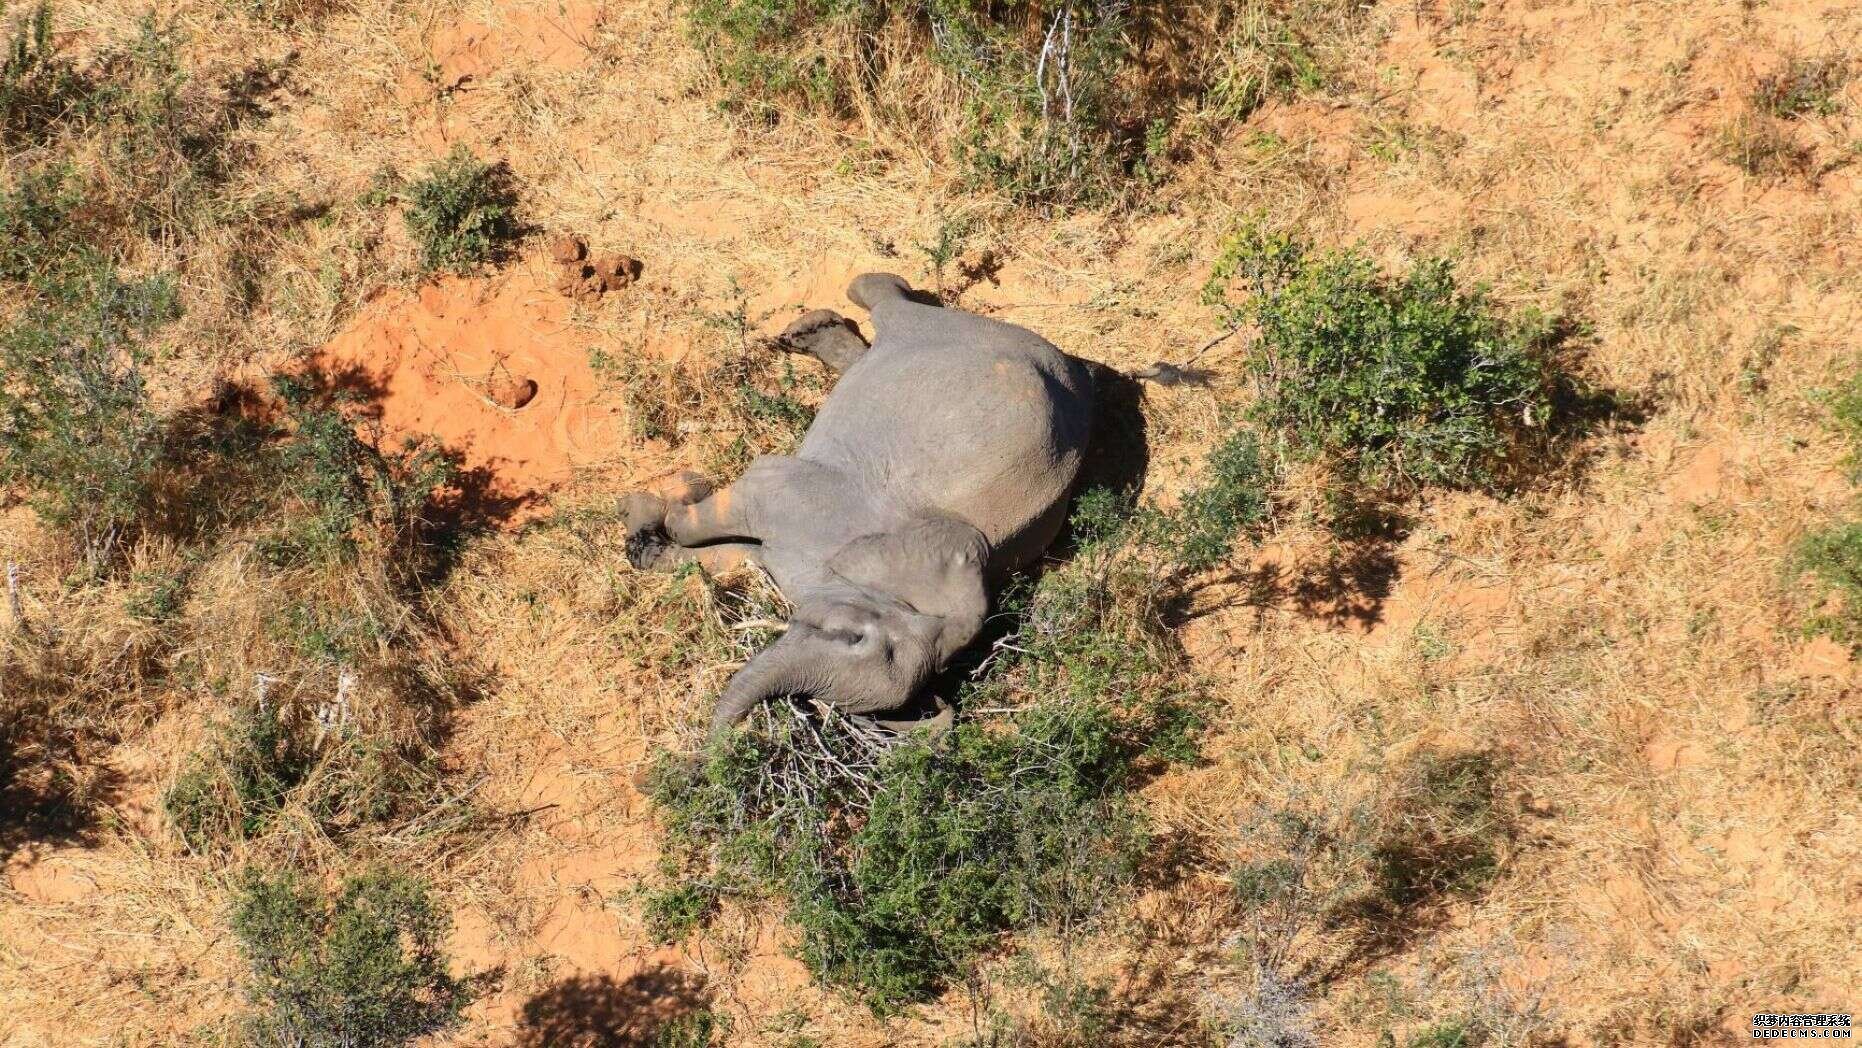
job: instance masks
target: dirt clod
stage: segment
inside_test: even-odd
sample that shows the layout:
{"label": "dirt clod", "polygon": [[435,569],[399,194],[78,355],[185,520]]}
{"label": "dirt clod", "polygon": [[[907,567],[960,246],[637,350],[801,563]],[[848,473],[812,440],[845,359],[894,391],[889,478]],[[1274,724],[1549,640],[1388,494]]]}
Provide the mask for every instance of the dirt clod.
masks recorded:
{"label": "dirt clod", "polygon": [[632,284],[641,271],[641,263],[630,256],[615,254],[598,257],[593,264],[594,273],[600,280],[603,291],[614,291],[623,289]]}
{"label": "dirt clod", "polygon": [[582,261],[587,255],[587,244],[582,238],[569,234],[556,236],[549,244],[549,254],[554,261],[565,266],[571,266]]}
{"label": "dirt clod", "polygon": [[538,391],[538,383],[534,380],[506,374],[493,379],[488,386],[488,394],[491,400],[501,407],[512,410],[520,409],[530,403]]}
{"label": "dirt clod", "polygon": [[561,267],[556,290],[582,304],[597,303],[604,293],[625,289],[637,279],[642,269],[640,261],[627,255],[612,253],[589,258],[588,244],[584,238],[571,234],[561,234],[551,241],[548,248],[549,256]]}

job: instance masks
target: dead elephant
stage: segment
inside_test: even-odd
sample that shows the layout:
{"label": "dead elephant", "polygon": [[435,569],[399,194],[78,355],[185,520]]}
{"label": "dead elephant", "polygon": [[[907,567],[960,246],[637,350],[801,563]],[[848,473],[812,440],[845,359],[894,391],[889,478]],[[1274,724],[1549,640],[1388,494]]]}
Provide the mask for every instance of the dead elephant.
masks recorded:
{"label": "dead elephant", "polygon": [[794,456],[761,456],[731,486],[717,491],[691,477],[679,492],[637,492],[627,498],[628,557],[636,567],[666,571],[693,560],[716,572],[751,560],[765,569],[795,609],[785,634],[733,677],[715,710],[713,732],[728,729],[769,696],[806,694],[852,714],[895,710],[979,633],[988,609],[990,587],[1040,556],[1061,528],[1092,424],[1093,392],[1090,368],[1022,327],[919,301],[902,278],[874,272],[854,279],[847,297],[870,312],[874,336],[870,348],[843,317],[823,309],[799,319],[776,342],[785,349],[813,354],[841,374]]}

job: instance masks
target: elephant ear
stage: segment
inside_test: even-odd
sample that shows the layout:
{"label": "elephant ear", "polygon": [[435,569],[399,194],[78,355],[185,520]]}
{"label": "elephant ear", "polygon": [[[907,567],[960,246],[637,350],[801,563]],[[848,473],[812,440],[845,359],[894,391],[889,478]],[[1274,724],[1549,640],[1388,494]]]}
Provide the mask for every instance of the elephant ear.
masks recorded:
{"label": "elephant ear", "polygon": [[940,657],[946,658],[974,638],[986,614],[988,601],[984,578],[989,546],[977,528],[948,517],[923,517],[899,529],[866,535],[849,542],[828,561],[830,570],[852,584],[904,601],[918,612],[943,619],[938,645]]}

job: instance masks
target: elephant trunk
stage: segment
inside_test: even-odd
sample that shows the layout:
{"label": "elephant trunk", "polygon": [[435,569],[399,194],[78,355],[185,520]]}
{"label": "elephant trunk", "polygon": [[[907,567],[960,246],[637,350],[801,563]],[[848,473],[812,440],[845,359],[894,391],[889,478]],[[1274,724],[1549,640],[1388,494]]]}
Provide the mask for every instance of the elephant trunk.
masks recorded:
{"label": "elephant trunk", "polygon": [[743,719],[759,704],[769,698],[810,690],[812,678],[802,670],[803,661],[797,657],[800,653],[789,650],[789,637],[785,636],[749,662],[733,677],[720,697],[711,722],[711,733],[714,738],[723,734]]}

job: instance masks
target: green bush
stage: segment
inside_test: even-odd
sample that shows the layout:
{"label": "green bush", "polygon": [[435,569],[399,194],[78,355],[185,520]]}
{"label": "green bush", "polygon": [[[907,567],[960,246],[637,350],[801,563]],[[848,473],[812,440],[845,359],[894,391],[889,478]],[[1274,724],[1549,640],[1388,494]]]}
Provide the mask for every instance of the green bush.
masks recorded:
{"label": "green bush", "polygon": [[463,146],[459,146],[406,188],[404,219],[420,250],[424,270],[463,272],[501,257],[518,234],[515,193],[503,165],[481,163]]}
{"label": "green bush", "polygon": [[1173,554],[1181,570],[1192,572],[1207,570],[1228,556],[1238,536],[1251,532],[1266,520],[1271,503],[1268,492],[1269,472],[1256,437],[1246,429],[1236,428],[1212,450],[1205,465],[1203,480],[1184,495],[1177,509],[1153,522],[1156,539]]}
{"label": "green bush", "polygon": [[147,355],[145,340],[178,315],[171,286],[165,279],[124,280],[108,265],[92,258],[47,277],[35,285],[32,302],[13,323],[0,329],[0,484],[20,483],[29,490],[35,508],[51,523],[71,529],[93,568],[113,556],[148,504],[150,481],[161,454],[160,421],[150,407],[141,369]]}
{"label": "green bush", "polygon": [[[1552,417],[1556,375],[1546,352],[1550,332],[1542,322],[1514,322],[1495,314],[1479,290],[1460,290],[1446,260],[1424,260],[1397,278],[1385,276],[1371,260],[1352,250],[1315,253],[1298,241],[1248,227],[1227,243],[1204,295],[1234,324],[1251,323],[1259,332],[1248,366],[1260,393],[1251,413],[1261,425],[1288,438],[1298,449],[1330,459],[1352,481],[1398,490],[1421,485],[1492,489],[1524,468],[1533,437],[1544,433]],[[1239,284],[1247,296],[1238,306],[1226,297],[1231,283]]]}
{"label": "green bush", "polygon": [[302,782],[315,764],[306,741],[282,724],[275,709],[266,708],[239,712],[208,749],[196,757],[164,795],[164,810],[170,824],[190,848],[203,851],[221,842],[258,836],[283,806],[288,793]]}
{"label": "green bush", "polygon": [[[41,0],[28,16],[11,26],[0,49],[0,145],[9,148],[32,143],[34,139],[84,102],[89,86],[69,62],[58,56],[51,32],[51,5]],[[0,17],[6,12],[0,4]]]}
{"label": "green bush", "polygon": [[376,872],[348,878],[331,894],[302,883],[293,875],[250,871],[238,882],[231,924],[250,970],[244,991],[253,1008],[241,1025],[246,1043],[304,1048],[352,1048],[402,1044],[455,1025],[471,995],[467,985],[450,974],[443,946],[450,924],[447,913],[433,902],[423,881],[401,873]]}
{"label": "green bush", "polygon": [[439,779],[429,757],[381,740],[338,729],[321,738],[306,717],[286,718],[273,706],[242,710],[216,732],[164,795],[164,810],[171,826],[189,848],[205,854],[265,834],[288,804],[296,803],[324,835],[337,839],[362,827],[383,822],[440,799]]}
{"label": "green bush", "polygon": [[299,380],[280,378],[273,381],[287,408],[291,433],[275,450],[281,490],[288,491],[303,509],[261,545],[274,563],[327,562],[353,558],[363,538],[398,550],[404,566],[418,568],[411,560],[428,534],[435,499],[457,478],[456,460],[446,452],[410,438],[398,449],[386,449],[357,435],[358,423],[339,409],[340,401],[321,401]]}
{"label": "green bush", "polygon": [[79,241],[72,227],[72,214],[81,198],[72,186],[70,171],[64,165],[49,165],[26,171],[12,190],[0,189],[0,280],[30,282],[66,265],[76,252]]}

